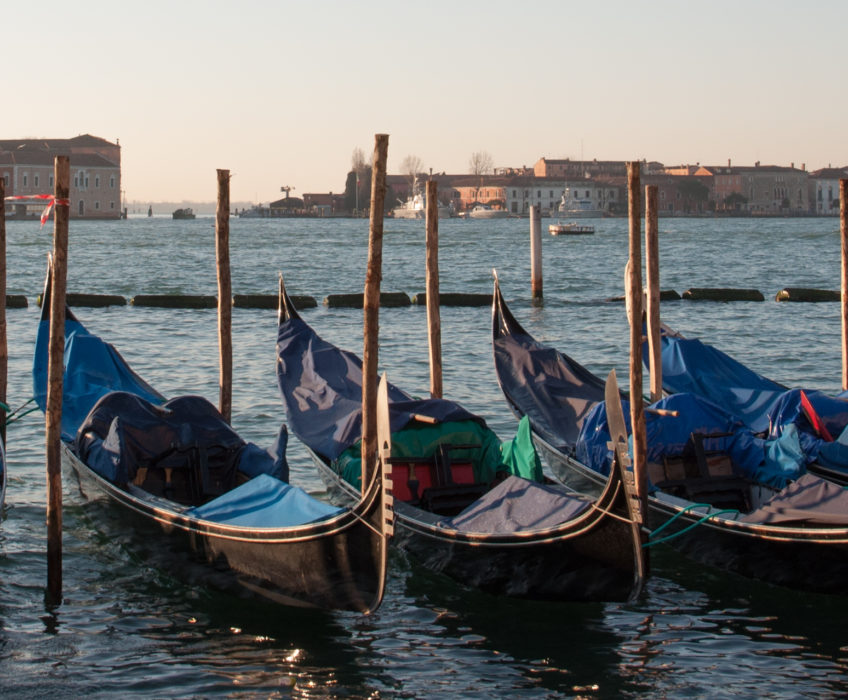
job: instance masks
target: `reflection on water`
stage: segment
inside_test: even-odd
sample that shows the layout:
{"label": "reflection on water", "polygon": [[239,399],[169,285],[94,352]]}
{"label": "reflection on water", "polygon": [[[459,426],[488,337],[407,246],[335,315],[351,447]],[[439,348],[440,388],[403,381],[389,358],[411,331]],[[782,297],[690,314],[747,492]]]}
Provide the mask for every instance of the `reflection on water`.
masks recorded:
{"label": "reflection on water", "polygon": [[[34,414],[9,427],[9,487],[0,533],[0,695],[14,697],[139,695],[153,697],[594,697],[837,696],[848,691],[848,644],[845,640],[848,598],[815,596],[774,588],[689,564],[662,547],[653,552],[653,577],[640,600],[632,604],[552,604],[500,599],[460,588],[393,553],[385,605],[373,616],[278,608],[217,592],[201,583],[187,584],[171,564],[159,563],[154,541],[142,548],[95,504],[85,504],[66,481],[64,520],[64,602],[53,610],[45,606],[44,432],[42,419]],[[615,366],[624,377],[629,339],[621,303],[598,303],[621,294],[628,222],[603,219],[594,237],[544,240],[544,307],[530,305],[528,221],[440,221],[442,291],[491,292],[490,268],[497,267],[504,292],[529,332],[567,352],[602,376]],[[838,225],[822,220],[760,221],[660,220],[662,288],[757,287],[769,298],[784,286],[839,288]],[[323,337],[360,354],[362,311],[326,309],[319,303],[328,294],[362,290],[367,256],[367,221],[233,221],[230,229],[235,293],[275,293],[277,270],[283,270],[290,293],[314,295],[320,305],[304,315]],[[97,293],[216,293],[211,218],[176,223],[163,218],[115,223],[72,222],[69,289]],[[838,304],[777,304],[664,303],[664,320],[689,335],[701,335],[778,381],[836,392],[840,379]],[[217,401],[216,312],[115,307],[77,310],[83,322],[112,341],[138,372],[166,395],[195,392]],[[516,425],[493,378],[488,309],[446,308],[441,311],[445,394],[483,416],[502,438],[512,437]],[[268,446],[283,418],[274,376],[275,312],[239,309],[234,312],[234,426],[248,440]],[[31,308],[8,311],[10,404],[19,405],[32,395],[29,371],[49,234],[28,223],[12,222],[9,227],[9,293],[28,295]],[[422,396],[428,389],[426,312],[414,307],[380,310],[380,364],[393,382]],[[423,224],[386,222],[383,289],[414,294],[424,290]],[[324,491],[305,450],[293,439],[288,450],[293,481],[319,495]]]}

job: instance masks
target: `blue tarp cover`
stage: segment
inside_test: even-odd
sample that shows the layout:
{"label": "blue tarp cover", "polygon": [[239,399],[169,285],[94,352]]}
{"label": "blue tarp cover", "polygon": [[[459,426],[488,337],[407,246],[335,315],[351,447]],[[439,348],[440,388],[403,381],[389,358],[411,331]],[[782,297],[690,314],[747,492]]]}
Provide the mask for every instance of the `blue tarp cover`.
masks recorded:
{"label": "blue tarp cover", "polygon": [[[113,346],[92,334],[78,320],[67,318],[65,324],[65,336],[62,421],[62,439],[68,443],[75,438],[78,429],[91,409],[100,398],[111,391],[125,391],[139,396],[154,404],[163,403],[164,397],[151,387],[133,371]],[[33,369],[34,395],[37,404],[42,411],[46,410],[48,359],[49,320],[41,320],[38,327]]]}
{"label": "blue tarp cover", "polygon": [[[755,482],[782,488],[791,480],[803,474],[811,458],[803,452],[794,426],[779,438],[768,440],[758,437],[738,419],[711,402],[691,394],[675,394],[651,405],[656,409],[678,412],[677,417],[646,412],[647,458],[649,462],[661,463],[664,457],[682,456],[686,450],[691,448],[688,444],[693,433],[705,436],[703,446],[706,451],[724,452],[730,455],[736,474]],[[600,402],[585,420],[576,447],[576,457],[582,463],[604,475],[609,473],[612,456],[607,444],[610,439],[607,423],[605,402]],[[624,403],[625,419],[629,433],[629,405]]]}
{"label": "blue tarp cover", "polygon": [[201,506],[189,509],[186,514],[223,524],[252,528],[285,527],[296,526],[318,521],[334,516],[344,510],[313,498],[301,489],[290,485],[268,475],[260,475],[217,498]]}
{"label": "blue tarp cover", "polygon": [[[784,386],[760,375],[721,351],[699,340],[685,338],[666,332],[661,338],[662,354],[663,388],[670,393],[692,393],[710,400],[739,418],[755,432],[769,432],[771,437],[778,437],[784,425],[794,422],[802,432],[811,432],[811,425],[800,410],[800,389],[789,390]],[[836,438],[848,425],[848,401],[832,397],[815,390],[804,390],[810,402],[831,435]]]}
{"label": "blue tarp cover", "polygon": [[[115,348],[88,330],[69,313],[65,323],[62,437],[86,464],[106,479],[118,484],[129,482],[139,465],[178,466],[188,448],[200,448],[216,459],[228,460],[248,476],[267,473],[284,480],[289,477],[285,458],[287,434],[283,425],[273,448],[266,451],[240,438],[211,403],[200,397],[192,396],[177,397],[169,402],[131,369]],[[38,328],[33,366],[34,393],[37,404],[44,412],[46,405],[49,321],[41,320]]]}

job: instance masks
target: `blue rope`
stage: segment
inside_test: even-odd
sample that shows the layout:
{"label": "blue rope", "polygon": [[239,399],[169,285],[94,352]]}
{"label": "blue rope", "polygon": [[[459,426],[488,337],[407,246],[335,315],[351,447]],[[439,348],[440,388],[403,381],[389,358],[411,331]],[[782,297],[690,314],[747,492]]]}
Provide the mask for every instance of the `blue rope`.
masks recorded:
{"label": "blue rope", "polygon": [[666,536],[657,540],[653,539],[655,536],[682,515],[695,508],[710,508],[710,504],[698,503],[693,503],[688,506],[677,513],[649,534],[650,541],[643,544],[643,548],[666,542],[686,533],[703,523],[716,516],[724,514],[738,514],[740,511],[733,509],[725,509],[706,514],[699,519],[680,531]]}

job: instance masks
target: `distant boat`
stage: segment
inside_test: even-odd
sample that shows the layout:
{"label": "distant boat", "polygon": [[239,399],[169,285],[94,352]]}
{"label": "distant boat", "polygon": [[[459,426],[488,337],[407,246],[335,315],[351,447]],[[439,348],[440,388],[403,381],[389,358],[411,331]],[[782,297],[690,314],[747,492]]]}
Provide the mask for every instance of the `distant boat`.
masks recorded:
{"label": "distant boat", "polygon": [[174,219],[195,219],[196,217],[194,213],[192,208],[182,208],[174,211],[172,215]]}
{"label": "distant boat", "polygon": [[579,195],[570,188],[565,188],[557,211],[561,216],[571,218],[591,218],[604,216],[604,212],[593,203],[591,199],[587,198],[580,198]]}
{"label": "distant boat", "polygon": [[[392,217],[400,219],[426,219],[426,196],[417,178],[413,185],[413,195],[392,210]],[[448,218],[451,216],[451,207],[439,204],[438,209],[438,218]]]}
{"label": "distant boat", "polygon": [[589,224],[580,224],[573,222],[557,222],[549,225],[549,230],[550,234],[555,236],[560,235],[583,235],[594,234],[595,230],[594,226]]}
{"label": "distant boat", "polygon": [[468,213],[469,218],[484,219],[493,219],[506,218],[509,212],[505,209],[496,209],[488,205],[478,204]]}

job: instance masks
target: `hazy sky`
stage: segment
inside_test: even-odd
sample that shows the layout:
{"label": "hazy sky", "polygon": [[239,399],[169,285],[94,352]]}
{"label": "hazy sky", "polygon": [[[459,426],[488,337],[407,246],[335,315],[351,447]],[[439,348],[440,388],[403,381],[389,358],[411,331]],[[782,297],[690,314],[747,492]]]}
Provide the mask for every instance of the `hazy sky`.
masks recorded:
{"label": "hazy sky", "polygon": [[307,192],[342,191],[354,148],[372,157],[375,133],[389,133],[388,172],[397,174],[406,155],[418,156],[427,170],[465,173],[472,153],[486,150],[496,166],[530,166],[539,158],[649,159],[675,163],[806,164],[808,169],[848,164],[844,119],[848,94],[841,78],[848,10],[845,0],[696,2],[686,0],[578,2],[559,0],[300,1],[195,2],[175,0],[128,3],[83,0],[61,3],[18,3],[2,37],[3,71],[2,138],[67,137],[88,133],[122,143],[123,184],[129,201],[215,200],[217,167],[232,171],[231,199],[267,202],[280,197],[280,186],[292,186],[295,197]]}

